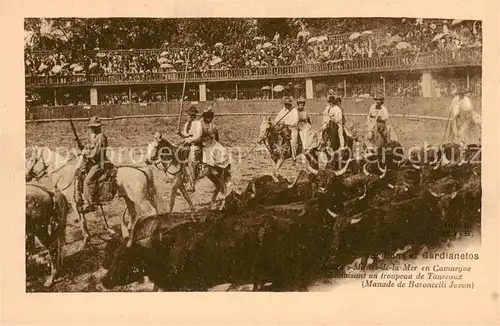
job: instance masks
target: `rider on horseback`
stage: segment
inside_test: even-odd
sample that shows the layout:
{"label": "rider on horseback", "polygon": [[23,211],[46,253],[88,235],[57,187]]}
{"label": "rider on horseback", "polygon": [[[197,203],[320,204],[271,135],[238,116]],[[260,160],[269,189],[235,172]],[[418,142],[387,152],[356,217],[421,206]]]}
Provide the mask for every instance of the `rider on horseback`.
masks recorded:
{"label": "rider on horseback", "polygon": [[344,117],[342,108],[340,106],[342,100],[340,96],[337,95],[330,91],[327,98],[328,104],[323,112],[323,122],[320,131],[324,131],[328,126],[331,120],[338,126],[338,135],[340,147],[338,148],[345,148],[344,131],[345,117]]}
{"label": "rider on horseback", "polygon": [[[456,142],[463,144],[467,142],[470,131],[474,126],[481,132],[481,116],[473,108],[471,100],[467,95],[468,90],[463,88],[457,92],[457,96],[453,99],[450,107],[451,125],[451,135]],[[458,120],[462,120],[462,125],[458,129]]]}
{"label": "rider on horseback", "polygon": [[284,97],[284,106],[279,112],[274,120],[274,124],[276,127],[277,132],[281,133],[286,131],[287,128],[290,132],[290,142],[291,148],[292,160],[295,161],[296,157],[297,144],[298,138],[298,126],[299,118],[297,110],[294,108],[292,108],[292,100],[288,97]]}
{"label": "rider on horseback", "polygon": [[201,122],[197,118],[198,111],[195,106],[191,106],[190,108],[186,110],[186,114],[189,116],[189,120],[184,126],[184,130],[178,130],[178,134],[183,138],[182,146],[189,147],[188,165],[187,174],[189,182],[189,186],[186,190],[190,192],[195,192],[195,183],[197,175],[197,166],[201,163],[202,151],[202,126]]}
{"label": "rider on horseback", "polygon": [[107,162],[109,163],[106,153],[108,143],[106,135],[102,132],[101,128],[102,124],[98,117],[94,116],[89,120],[88,127],[90,128],[89,137],[89,142],[85,149],[81,152],[84,160],[82,168],[90,166],[88,172],[85,177],[83,185],[83,195],[84,204],[82,208],[83,213],[89,212],[95,210],[94,195],[96,190],[97,182],[99,178],[105,170]]}
{"label": "rider on horseback", "polygon": [[309,144],[309,134],[312,124],[310,117],[307,111],[304,110],[305,106],[305,100],[302,96],[297,100],[298,122],[298,131],[300,139],[301,140],[303,149],[307,149]]}
{"label": "rider on horseback", "polygon": [[209,109],[204,110],[202,114],[202,132],[203,154],[203,163],[211,167],[218,167],[223,169],[227,167],[230,163],[229,158],[229,153],[226,148],[219,143],[219,135],[218,131],[213,122],[214,114],[210,107]]}
{"label": "rider on horseback", "polygon": [[369,141],[374,141],[374,133],[377,126],[377,119],[380,118],[386,121],[389,119],[389,116],[387,108],[384,104],[385,96],[379,95],[374,96],[375,103],[370,107],[368,115],[366,124],[367,130],[367,135],[366,139]]}

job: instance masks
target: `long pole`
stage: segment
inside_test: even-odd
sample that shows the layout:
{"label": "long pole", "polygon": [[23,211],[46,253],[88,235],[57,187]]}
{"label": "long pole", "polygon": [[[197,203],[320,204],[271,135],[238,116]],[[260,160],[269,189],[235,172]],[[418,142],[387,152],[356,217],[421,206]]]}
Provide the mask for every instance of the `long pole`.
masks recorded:
{"label": "long pole", "polygon": [[184,101],[186,83],[188,66],[189,56],[189,48],[187,54],[186,58],[185,73],[184,75],[182,96],[180,103],[178,119],[178,130],[180,130],[181,126],[181,119],[183,104],[183,99]]}

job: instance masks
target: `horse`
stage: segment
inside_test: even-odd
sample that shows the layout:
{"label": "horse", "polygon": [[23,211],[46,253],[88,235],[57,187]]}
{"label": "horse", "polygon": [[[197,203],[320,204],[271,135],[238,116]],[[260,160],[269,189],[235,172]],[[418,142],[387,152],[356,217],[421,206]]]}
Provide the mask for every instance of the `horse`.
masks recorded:
{"label": "horse", "polygon": [[338,134],[338,126],[334,121],[330,121],[324,130],[318,130],[312,137],[311,144],[305,154],[311,171],[316,171],[319,167],[319,153],[322,152],[327,156],[327,166],[331,165],[334,170],[337,170],[341,168],[340,161],[346,162],[348,159],[352,158],[354,143],[354,137],[347,133],[344,128],[344,144],[345,148],[339,152],[340,146],[340,140]]}
{"label": "horse", "polygon": [[[276,177],[277,172],[286,160],[292,157],[290,129],[285,128],[277,129],[270,117],[263,117],[261,120],[259,137],[269,151],[272,160],[275,165],[275,169],[272,175],[276,182],[280,181]],[[303,145],[300,137],[298,137],[297,144],[297,156],[303,152]]]}
{"label": "horse", "polygon": [[63,264],[62,249],[65,237],[66,219],[69,208],[69,204],[63,194],[58,191],[53,192],[44,187],[33,184],[26,184],[26,232],[25,236],[26,242],[26,258],[28,258],[28,253],[34,249],[35,245],[35,237],[39,240],[42,245],[48,252],[51,269],[51,274],[45,281],[44,286],[50,287],[57,276]]}
{"label": "horse", "polygon": [[[102,205],[117,196],[124,198],[126,209],[122,215],[121,224],[122,237],[129,238],[130,231],[135,223],[137,216],[137,207],[146,216],[157,215],[157,195],[151,170],[133,166],[112,166],[116,171],[112,177],[113,187],[106,192],[100,189],[100,199],[97,204],[100,208],[104,225],[108,233],[114,236],[115,232],[109,226]],[[81,165],[82,156],[69,155],[69,157],[65,157],[47,147],[35,147],[34,154],[29,160],[26,181],[37,180],[46,177],[53,183],[55,188],[62,192],[78,216],[84,239],[82,249],[87,245],[90,237],[85,216],[80,207],[77,197],[77,175]],[[130,216],[129,223],[125,227],[125,214],[127,210]]]}
{"label": "horse", "polygon": [[[154,164],[168,176],[173,177],[174,180],[172,186],[168,212],[172,213],[178,190],[189,205],[191,212],[191,218],[195,221],[194,216],[195,208],[185,187],[185,180],[187,176],[187,162],[189,154],[189,148],[181,146],[176,146],[163,137],[158,131],[154,136],[154,140],[148,144],[146,164]],[[230,165],[225,168],[203,164],[203,169],[198,170],[196,181],[206,177],[213,183],[215,187],[210,204],[210,209],[214,208],[218,194],[225,195],[227,183],[231,175],[230,170]]]}

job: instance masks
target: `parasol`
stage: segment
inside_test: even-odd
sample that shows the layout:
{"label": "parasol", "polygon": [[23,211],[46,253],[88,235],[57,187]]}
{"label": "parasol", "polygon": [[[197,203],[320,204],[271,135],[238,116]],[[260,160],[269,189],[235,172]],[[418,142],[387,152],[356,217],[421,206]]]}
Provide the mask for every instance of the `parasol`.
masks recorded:
{"label": "parasol", "polygon": [[160,55],[161,57],[169,55],[168,54],[168,52],[167,51],[163,51]]}
{"label": "parasol", "polygon": [[213,66],[223,61],[222,58],[218,57],[216,57],[212,60],[211,60],[209,64],[212,66]]}
{"label": "parasol", "polygon": [[328,40],[328,37],[324,35],[320,36],[317,38],[318,43],[319,42],[323,42]]}
{"label": "parasol", "polygon": [[169,60],[165,59],[167,58],[161,57],[158,59],[158,63],[162,64],[167,62]]}
{"label": "parasol", "polygon": [[106,56],[106,54],[102,52],[98,53],[97,52],[96,56],[101,58]]}
{"label": "parasol", "polygon": [[269,86],[264,86],[260,89],[265,90],[269,90],[272,88]]}
{"label": "parasol", "polygon": [[268,42],[267,42],[263,44],[262,47],[263,48],[267,48],[272,47],[272,43]]}
{"label": "parasol", "polygon": [[411,44],[407,42],[400,42],[396,45],[396,49],[406,49],[411,48]]}
{"label": "parasol", "polygon": [[315,42],[319,39],[316,37],[312,37],[306,42],[309,43]]}
{"label": "parasol", "polygon": [[215,47],[222,47],[223,45],[223,43],[219,42],[215,44]]}
{"label": "parasol", "polygon": [[90,64],[89,67],[90,69],[97,66],[97,63],[94,62]]}
{"label": "parasol", "polygon": [[361,33],[357,32],[352,33],[349,37],[349,40],[353,40],[356,39],[361,36]]}
{"label": "parasol", "polygon": [[463,22],[465,20],[455,19],[454,19],[451,24],[451,26],[454,26],[459,24]]}
{"label": "parasol", "polygon": [[278,92],[280,92],[284,90],[284,86],[280,85],[276,85],[275,87],[274,85],[273,91]]}
{"label": "parasol", "polygon": [[61,70],[63,68],[59,65],[54,66],[51,70],[51,72],[55,73],[59,73]]}

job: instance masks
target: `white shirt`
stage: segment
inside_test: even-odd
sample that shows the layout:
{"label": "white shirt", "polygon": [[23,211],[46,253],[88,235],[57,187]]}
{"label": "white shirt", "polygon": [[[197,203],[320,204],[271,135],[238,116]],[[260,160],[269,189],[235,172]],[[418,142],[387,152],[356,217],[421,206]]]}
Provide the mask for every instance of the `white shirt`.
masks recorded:
{"label": "white shirt", "polygon": [[459,116],[462,113],[473,111],[473,107],[471,101],[469,97],[465,96],[461,99],[457,96],[455,97],[454,97],[451,104],[450,109],[452,113],[452,117],[455,118]]}
{"label": "white shirt", "polygon": [[328,105],[323,112],[323,126],[326,126],[332,119],[335,123],[339,124],[343,124],[342,123],[343,118],[342,109],[337,105],[332,106]]}
{"label": "white shirt", "polygon": [[187,143],[192,143],[200,139],[202,135],[202,125],[200,120],[193,120],[189,129],[188,131],[189,120],[184,126],[183,134],[187,135],[191,135],[183,140]]}
{"label": "white shirt", "polygon": [[368,117],[375,120],[379,117],[383,118],[386,120],[388,120],[389,116],[387,108],[385,105],[381,105],[381,109],[377,109],[376,104],[374,104],[370,107]]}
{"label": "white shirt", "polygon": [[284,106],[278,113],[274,121],[275,126],[278,122],[281,124],[285,124],[285,125],[293,127],[298,125],[299,119],[298,112],[296,108],[294,108],[290,109],[290,113]]}

